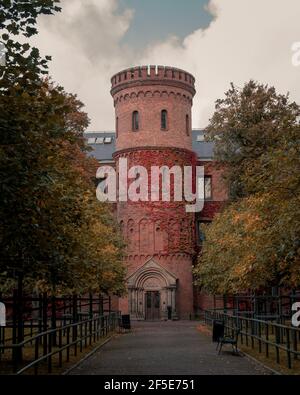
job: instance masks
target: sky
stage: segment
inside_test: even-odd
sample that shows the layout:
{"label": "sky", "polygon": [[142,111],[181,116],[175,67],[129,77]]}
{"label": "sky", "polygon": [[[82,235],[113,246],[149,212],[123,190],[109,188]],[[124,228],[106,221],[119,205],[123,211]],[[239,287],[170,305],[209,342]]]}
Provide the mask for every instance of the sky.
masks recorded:
{"label": "sky", "polygon": [[194,100],[193,113],[193,128],[205,127],[213,113],[216,99],[223,97],[233,81],[239,87],[251,79],[275,86],[278,92],[285,93],[289,91],[292,99],[300,103],[300,62],[292,62],[293,53],[291,47],[300,49],[300,5],[300,0],[61,0],[62,12],[53,16],[41,16],[38,23],[39,33],[32,41],[40,49],[43,55],[53,55],[49,73],[55,81],[65,87],[68,92],[75,93],[84,104],[91,120],[89,130],[96,131],[113,130],[115,124],[113,103],[110,93],[110,77],[120,70],[133,66],[155,64],[173,66],[185,69],[195,75],[197,93]]}
{"label": "sky", "polygon": [[208,4],[208,0],[153,0],[149,1],[143,0],[120,0],[120,9],[125,9],[128,7],[134,10],[134,16],[128,30],[124,36],[122,42],[132,46],[136,49],[142,50],[149,45],[159,42],[166,39],[171,36],[176,36],[182,40],[189,34],[200,27],[204,28],[208,26],[212,19],[212,15],[204,8]]}

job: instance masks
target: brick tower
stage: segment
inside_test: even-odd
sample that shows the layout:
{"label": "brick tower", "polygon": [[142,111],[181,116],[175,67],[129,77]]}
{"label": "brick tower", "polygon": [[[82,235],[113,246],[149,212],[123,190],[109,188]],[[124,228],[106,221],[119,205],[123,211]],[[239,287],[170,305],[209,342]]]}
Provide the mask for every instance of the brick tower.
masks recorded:
{"label": "brick tower", "polygon": [[[194,214],[186,212],[185,201],[159,201],[118,202],[117,207],[117,216],[127,244],[127,253],[126,262],[128,270],[127,277],[128,296],[120,300],[119,308],[124,313],[130,313],[133,319],[186,319],[193,310],[193,296],[192,265],[194,253]],[[195,89],[195,79],[191,74],[175,68],[158,66],[145,66],[125,70],[113,76],[111,93],[114,100],[116,119],[116,152],[114,156],[118,172],[121,157],[127,159],[129,169],[133,166],[144,166],[150,174],[152,166],[167,167],[180,166],[190,166],[196,162],[195,155],[192,151],[191,122],[191,111]],[[165,170],[161,170],[161,178],[165,177]],[[171,179],[171,197],[174,192]]]}

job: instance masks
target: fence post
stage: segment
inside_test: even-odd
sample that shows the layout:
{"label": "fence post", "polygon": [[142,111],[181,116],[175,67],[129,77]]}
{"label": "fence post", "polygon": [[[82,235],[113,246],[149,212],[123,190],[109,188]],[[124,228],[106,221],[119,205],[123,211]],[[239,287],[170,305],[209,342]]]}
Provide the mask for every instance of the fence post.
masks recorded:
{"label": "fence post", "polygon": [[80,326],[80,352],[84,351],[83,350],[83,329],[82,325],[83,325],[81,321]]}
{"label": "fence post", "polygon": [[254,334],[254,322],[252,318],[251,321],[251,345],[253,350],[254,348],[254,336],[253,338]]}
{"label": "fence post", "polygon": [[258,329],[259,345],[259,353],[263,352],[262,351],[262,347],[261,334],[261,323],[259,320],[258,325]]}
{"label": "fence post", "polygon": [[89,341],[89,345],[93,344],[92,343],[92,328],[93,322],[92,324],[93,312],[93,295],[91,292],[89,295],[89,334],[90,332]]}
{"label": "fence post", "polygon": [[[46,332],[48,328],[48,302],[47,293],[43,293],[43,331]],[[44,355],[48,354],[47,353],[47,335],[44,335],[43,338],[43,347]]]}
{"label": "fence post", "polygon": [[68,345],[67,348],[67,362],[69,362],[70,352],[70,344],[69,346],[70,342],[70,326],[68,326],[67,329],[67,335],[66,344]]}
{"label": "fence post", "polygon": [[62,344],[62,330],[63,329],[59,328],[59,350],[60,348],[59,355],[59,367],[62,367],[62,350],[61,352]]}
{"label": "fence post", "polygon": [[[48,353],[51,354],[52,350],[52,340],[53,338],[52,333],[49,333],[48,340]],[[48,373],[51,373],[52,371],[52,357],[53,356],[49,355],[48,360]]]}
{"label": "fence post", "polygon": [[293,327],[292,331],[293,341],[293,350],[295,351],[294,355],[294,359],[298,359],[297,354],[297,334],[295,329]]}
{"label": "fence post", "polygon": [[[73,324],[78,322],[78,315],[77,304],[78,298],[77,300],[77,295],[73,295]],[[72,341],[75,342],[74,347],[74,355],[77,356],[77,325],[75,325],[73,326],[72,335]]]}
{"label": "fence post", "polygon": [[[17,295],[18,299],[17,304],[17,340],[20,345],[24,339],[24,333],[23,312],[23,303],[24,305],[23,296],[23,273],[19,273],[18,278],[18,290]],[[18,358],[18,362],[22,362],[22,351],[23,351],[22,347],[18,347],[17,358]]]}
{"label": "fence post", "polygon": [[276,325],[275,328],[275,339],[276,347],[275,345],[276,351],[276,360],[279,365],[280,362],[280,356],[279,351],[278,344],[280,344],[280,336],[278,336],[279,327],[275,324]]}
{"label": "fence post", "polygon": [[[51,327],[52,329],[56,329],[56,298],[54,294],[52,294],[51,301]],[[53,346],[56,346],[56,332],[57,331],[53,332],[52,341]]]}
{"label": "fence post", "polygon": [[[40,293],[38,297],[39,300],[38,305],[39,303],[38,314],[38,333],[40,333],[42,332],[42,328],[43,312],[43,301],[42,296]],[[42,338],[39,339],[40,343],[42,342]]]}
{"label": "fence post", "polygon": [[93,316],[93,294],[91,293],[89,293],[89,318],[91,319]]}
{"label": "fence post", "polygon": [[[40,343],[39,338],[36,338],[35,341],[35,360],[38,360],[39,356],[39,345]],[[37,375],[38,373],[38,364],[36,363],[34,367],[34,374]]]}
{"label": "fence post", "polygon": [[[17,291],[18,290],[14,289],[13,294],[13,320],[12,337],[12,341],[13,345],[17,344]],[[13,369],[15,373],[17,370],[17,368],[15,366],[16,363],[17,365],[17,349],[15,348],[13,348],[12,353],[13,365]]]}
{"label": "fence post", "polygon": [[269,337],[269,325],[266,321],[265,327],[266,343],[265,342],[266,351],[265,349],[266,353],[266,356],[268,359],[269,355],[269,343],[268,345]]}
{"label": "fence post", "polygon": [[288,368],[290,369],[292,368],[291,363],[291,354],[290,345],[291,347],[290,340],[290,332],[289,328],[286,328],[286,338],[287,354],[287,360]]}

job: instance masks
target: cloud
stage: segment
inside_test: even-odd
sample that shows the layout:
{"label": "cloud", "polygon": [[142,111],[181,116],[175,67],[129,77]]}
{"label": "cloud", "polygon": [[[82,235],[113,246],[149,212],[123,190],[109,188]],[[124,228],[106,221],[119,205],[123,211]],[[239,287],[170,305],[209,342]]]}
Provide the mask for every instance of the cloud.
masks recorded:
{"label": "cloud", "polygon": [[120,44],[134,16],[134,11],[129,9],[120,12],[118,0],[62,0],[63,12],[52,17],[47,16],[40,19],[39,26],[40,33],[35,42],[43,53],[54,56],[49,73],[70,92],[77,93],[80,99],[86,104],[89,115],[92,120],[91,130],[114,129],[114,112],[110,90],[110,76],[121,69],[140,64],[163,64],[183,68],[195,74],[197,86],[197,93],[194,103],[194,127],[205,126],[213,112],[215,100],[223,96],[231,81],[241,86],[251,78],[273,85],[281,92],[290,91],[293,99],[300,102],[300,67],[293,66],[291,49],[294,42],[300,42],[300,0],[210,0],[207,9],[215,17],[207,28],[196,30],[182,41],[173,36],[162,42],[151,45],[142,52],[137,53],[128,45]]}
{"label": "cloud", "polygon": [[50,65],[50,74],[56,82],[64,86],[67,91],[78,94],[79,99],[84,102],[92,122],[90,126],[91,130],[112,130],[114,126],[114,112],[112,99],[110,95],[110,77],[117,71],[127,66],[123,61],[131,57],[131,49],[121,45],[120,42],[128,29],[133,15],[133,10],[128,9],[120,13],[118,7],[118,0],[61,0],[62,12],[51,17],[45,15],[39,19],[39,35],[34,38],[33,43],[38,46],[43,54],[52,55],[52,61]]}
{"label": "cloud", "polygon": [[146,64],[165,63],[186,69],[195,75],[197,84],[197,94],[194,104],[194,127],[205,126],[213,112],[215,100],[222,97],[232,81],[241,87],[250,78],[273,85],[281,92],[290,91],[292,99],[300,101],[300,67],[293,67],[291,47],[294,42],[300,41],[300,0],[211,0],[207,8],[215,18],[206,30],[199,29],[187,36],[182,43],[174,37],[148,49],[142,60]]}

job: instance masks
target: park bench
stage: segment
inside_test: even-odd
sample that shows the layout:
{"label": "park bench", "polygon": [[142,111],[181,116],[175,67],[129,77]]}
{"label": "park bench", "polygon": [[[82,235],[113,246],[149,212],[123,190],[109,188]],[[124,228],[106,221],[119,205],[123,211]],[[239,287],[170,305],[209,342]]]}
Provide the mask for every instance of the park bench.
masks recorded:
{"label": "park bench", "polygon": [[219,354],[221,353],[223,345],[227,345],[227,344],[232,346],[233,353],[236,355],[238,354],[237,343],[238,345],[238,338],[240,333],[240,329],[238,328],[234,328],[233,331],[232,336],[223,336],[218,339],[217,347],[218,353]]}

